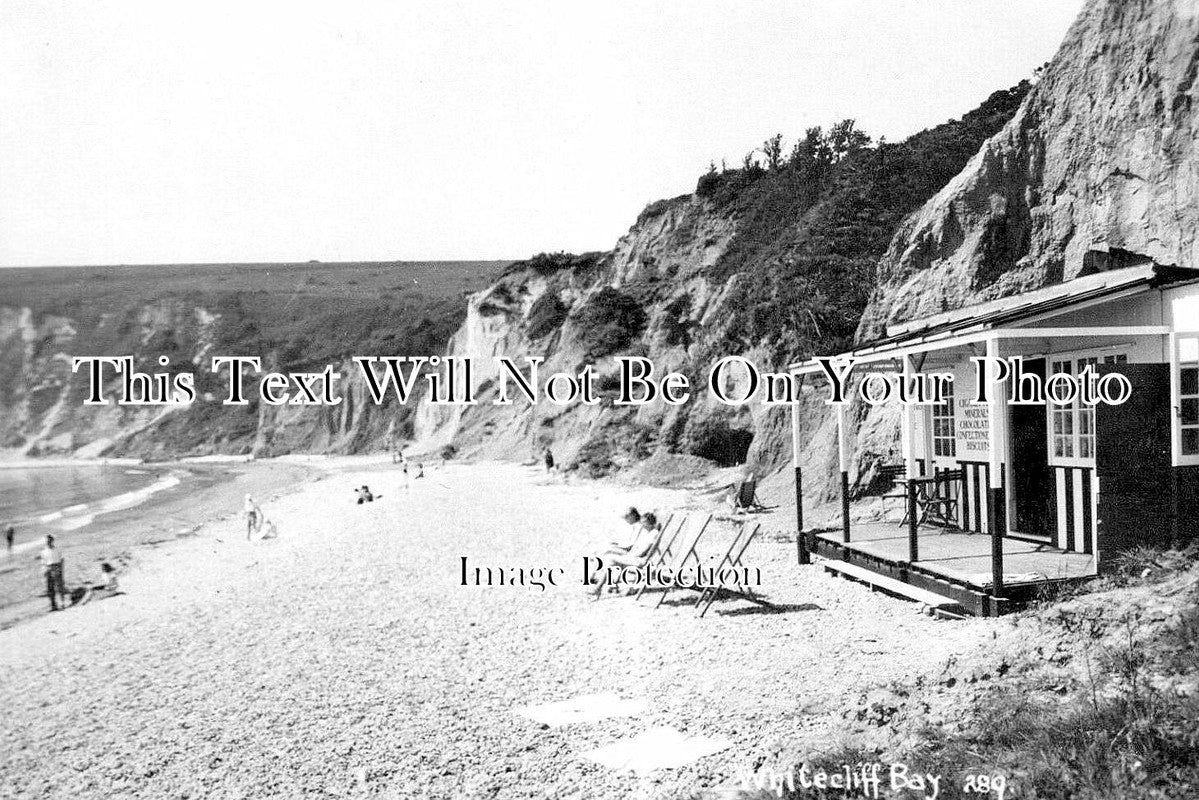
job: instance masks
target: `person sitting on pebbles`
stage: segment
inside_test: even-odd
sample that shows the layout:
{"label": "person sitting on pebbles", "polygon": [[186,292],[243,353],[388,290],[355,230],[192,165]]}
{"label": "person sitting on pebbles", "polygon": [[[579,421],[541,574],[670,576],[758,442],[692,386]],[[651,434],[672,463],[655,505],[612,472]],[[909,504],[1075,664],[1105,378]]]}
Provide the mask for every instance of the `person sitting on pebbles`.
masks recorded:
{"label": "person sitting on pebbles", "polygon": [[634,507],[629,507],[622,518],[626,526],[618,531],[608,545],[608,552],[616,554],[629,552],[637,542],[643,530],[641,513]]}
{"label": "person sitting on pebbles", "polygon": [[[625,515],[626,522],[636,528],[628,547],[618,546],[600,556],[605,566],[640,566],[649,555],[656,544],[659,533],[659,525],[655,514],[651,512],[641,516],[633,507]],[[604,590],[608,572],[605,570],[592,581],[595,586],[594,594],[598,597]],[[636,517],[636,523],[630,521]]]}

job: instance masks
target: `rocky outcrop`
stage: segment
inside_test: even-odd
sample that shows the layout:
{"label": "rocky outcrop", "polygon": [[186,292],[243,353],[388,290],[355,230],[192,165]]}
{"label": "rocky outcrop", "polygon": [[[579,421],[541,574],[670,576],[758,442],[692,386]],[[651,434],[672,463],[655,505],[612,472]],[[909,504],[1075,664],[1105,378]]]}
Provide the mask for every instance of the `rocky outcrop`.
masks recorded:
{"label": "rocky outcrop", "polygon": [[1083,258],[1088,251],[1128,251],[1164,264],[1199,266],[1199,96],[1199,7],[1191,0],[1093,0],[1086,5],[1050,64],[1013,119],[978,152],[964,170],[900,227],[878,269],[878,286],[859,327],[859,339],[876,338],[887,325],[1076,277],[1094,267]]}

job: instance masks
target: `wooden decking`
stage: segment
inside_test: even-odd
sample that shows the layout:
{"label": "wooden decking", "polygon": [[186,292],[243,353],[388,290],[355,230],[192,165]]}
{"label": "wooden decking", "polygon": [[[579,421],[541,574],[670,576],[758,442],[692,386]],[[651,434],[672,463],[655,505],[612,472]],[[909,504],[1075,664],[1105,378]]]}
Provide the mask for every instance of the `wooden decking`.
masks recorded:
{"label": "wooden decking", "polygon": [[908,528],[892,523],[859,523],[851,526],[851,543],[843,544],[840,530],[808,533],[812,550],[825,558],[837,559],[956,600],[972,613],[990,616],[1022,606],[1047,588],[1085,579],[1095,575],[1095,556],[1062,551],[1049,546],[1011,538],[1003,539],[1004,586],[999,598],[989,597],[991,578],[991,540],[989,535],[948,530],[939,527],[921,526],[918,531],[919,561],[908,564]]}

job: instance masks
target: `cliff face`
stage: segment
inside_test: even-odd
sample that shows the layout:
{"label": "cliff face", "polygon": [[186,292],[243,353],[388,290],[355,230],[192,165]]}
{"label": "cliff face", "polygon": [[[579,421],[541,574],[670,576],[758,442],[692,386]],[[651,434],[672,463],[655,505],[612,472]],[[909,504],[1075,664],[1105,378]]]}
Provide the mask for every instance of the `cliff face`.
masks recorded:
{"label": "cliff face", "polygon": [[[899,226],[878,265],[877,284],[860,323],[856,339],[866,341],[885,335],[885,326],[1109,269],[1118,269],[1147,256],[1162,264],[1196,266],[1199,253],[1196,224],[1199,220],[1199,83],[1199,6],[1190,0],[1093,0],[1086,5],[1058,51],[1009,123],[987,141],[957,176]],[[899,420],[893,409],[855,409],[859,422],[850,479],[860,486],[879,462],[889,460],[899,451]]]}
{"label": "cliff face", "polygon": [[1199,219],[1199,125],[1196,76],[1199,71],[1199,6],[1191,0],[1094,0],[1086,5],[1058,52],[1013,119],[978,152],[962,172],[900,227],[878,267],[878,286],[862,319],[859,339],[881,336],[887,323],[906,320],[1072,278],[1096,268],[1095,259],[1083,259],[1087,251],[1130,251],[1164,264],[1194,265],[1199,252],[1196,224]]}
{"label": "cliff face", "polygon": [[[518,264],[493,285],[469,298],[465,323],[450,340],[447,355],[473,358],[479,403],[469,407],[422,407],[416,418],[415,434],[425,448],[452,447],[464,454],[529,460],[549,446],[560,462],[596,476],[656,456],[728,466],[745,463],[763,473],[790,459],[790,416],[785,407],[766,407],[758,399],[739,408],[721,404],[708,392],[709,371],[722,356],[742,355],[764,372],[781,372],[795,359],[849,345],[873,286],[874,267],[897,225],[955,175],[986,139],[1011,118],[1029,86],[1024,84],[994,94],[973,112],[900,142],[868,148],[850,120],[838,126],[844,136],[809,134],[785,162],[706,174],[699,181],[695,193],[650,204],[611,251],[580,256],[542,255]],[[598,405],[537,403],[496,406],[494,356],[541,356],[540,377],[593,364],[602,398]],[[692,396],[684,405],[614,406],[619,355],[649,357],[659,374],[676,371],[689,377]],[[804,454],[813,467],[809,489],[827,497],[836,487],[822,482],[831,451],[821,443]],[[816,442],[832,441],[825,408],[817,399],[803,413]]]}
{"label": "cliff face", "polygon": [[[244,408],[221,406],[222,385],[216,377],[204,377],[222,321],[220,313],[176,299],[166,299],[103,315],[96,326],[69,317],[35,314],[27,307],[0,306],[0,450],[11,456],[71,456],[75,457],[128,456],[152,458],[218,454],[279,454],[289,452],[352,452],[380,446],[390,431],[403,428],[410,411],[400,406],[374,406],[356,367],[345,361],[336,367],[349,378],[343,385],[343,403],[333,407],[309,408],[255,404]],[[137,406],[116,404],[121,379],[105,367],[105,405],[85,405],[89,385],[85,370],[72,373],[71,357],[85,354],[132,355],[141,373],[164,372],[155,360],[166,351],[171,354],[173,368],[195,369],[201,395],[191,406]],[[267,354],[269,368],[275,356]]]}
{"label": "cliff face", "polygon": [[[788,361],[837,350],[884,333],[885,325],[1123,265],[1131,252],[1165,263],[1192,265],[1198,253],[1199,181],[1195,95],[1199,58],[1199,7],[1189,0],[1091,0],[1038,83],[998,93],[961,120],[923,132],[902,143],[877,146],[824,163],[807,156],[776,170],[740,170],[704,176],[695,194],[652,204],[611,251],[576,263],[527,262],[469,302],[468,321],[450,343],[451,355],[542,354],[547,360],[542,372],[596,362],[600,375],[611,376],[614,354],[646,354],[662,369],[686,372],[698,391],[687,406],[612,407],[480,406],[452,411],[423,409],[415,426],[419,436],[472,452],[526,459],[551,444],[562,460],[600,471],[664,451],[773,468],[790,456],[787,414],[755,405],[735,411],[711,403],[704,390],[705,369],[720,355],[744,354],[765,369],[782,370]],[[897,416],[890,410],[854,410],[858,433],[853,479],[861,483],[873,464],[897,453]],[[810,438],[804,456],[815,482],[833,471],[833,427],[817,401],[802,412]],[[644,321],[624,319],[627,336],[606,337],[587,308],[613,289],[644,311]],[[624,306],[608,295],[600,313],[619,320]],[[816,497],[828,497],[836,487],[819,483],[808,486]],[[558,309],[554,324],[545,325],[545,309]]]}
{"label": "cliff face", "polygon": [[[560,462],[578,462],[596,474],[634,463],[664,443],[695,435],[701,420],[718,431],[712,446],[744,458],[755,424],[749,410],[735,410],[711,404],[703,390],[702,376],[695,372],[695,355],[702,349],[704,328],[718,327],[724,286],[705,275],[728,246],[737,224],[705,199],[687,196],[651,205],[610,253],[543,257],[519,264],[491,287],[469,298],[465,322],[450,340],[446,355],[471,358],[479,403],[470,407],[420,406],[414,431],[423,447],[453,446],[463,454],[518,459],[537,457],[544,446],[551,446]],[[545,358],[537,370],[542,383],[554,372],[576,375],[585,365],[594,364],[595,384],[604,400],[595,406],[574,402],[558,406],[543,397],[535,406],[519,398],[511,406],[496,406],[498,371],[495,356],[508,356],[525,365],[524,356]],[[617,379],[617,355],[649,356],[658,372],[681,371],[692,377],[693,400],[679,408],[656,402],[637,407],[617,408],[610,403]]]}

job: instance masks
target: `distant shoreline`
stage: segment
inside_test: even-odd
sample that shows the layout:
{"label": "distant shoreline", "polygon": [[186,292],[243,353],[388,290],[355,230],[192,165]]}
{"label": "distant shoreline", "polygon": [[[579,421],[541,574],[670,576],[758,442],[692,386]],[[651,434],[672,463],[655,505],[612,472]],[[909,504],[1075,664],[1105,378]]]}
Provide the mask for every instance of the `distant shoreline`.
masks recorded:
{"label": "distant shoreline", "polygon": [[[267,460],[254,461],[240,460],[200,463],[188,461],[141,463],[135,465],[163,472],[187,472],[189,477],[147,493],[144,488],[129,493],[128,503],[113,503],[113,497],[93,503],[98,508],[87,522],[67,531],[35,522],[17,526],[17,543],[11,556],[0,550],[0,631],[46,613],[48,606],[36,557],[43,535],[52,532],[64,556],[68,588],[97,580],[100,562],[113,563],[121,573],[134,569],[146,548],[190,537],[203,524],[239,513],[244,494],[249,493],[261,502],[296,490],[324,471],[309,462]],[[70,461],[59,466],[89,467],[88,462]]]}

